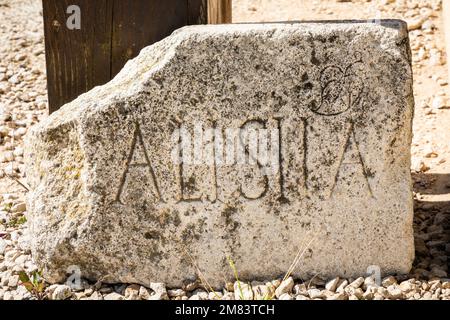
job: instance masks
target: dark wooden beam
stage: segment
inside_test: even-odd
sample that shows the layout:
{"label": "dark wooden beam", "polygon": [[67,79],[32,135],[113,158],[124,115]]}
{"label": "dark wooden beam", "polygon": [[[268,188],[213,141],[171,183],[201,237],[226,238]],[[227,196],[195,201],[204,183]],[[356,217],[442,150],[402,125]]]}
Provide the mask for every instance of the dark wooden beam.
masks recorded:
{"label": "dark wooden beam", "polygon": [[[158,41],[171,34],[174,30],[186,25],[226,22],[231,22],[231,0],[76,0],[43,0],[43,8],[45,36],[49,104],[49,111],[53,112],[80,95],[96,86],[106,83],[117,74],[128,60],[138,55],[141,49]],[[81,10],[81,28],[72,30],[66,27],[66,22],[70,15],[66,9],[71,5],[78,5]]]}

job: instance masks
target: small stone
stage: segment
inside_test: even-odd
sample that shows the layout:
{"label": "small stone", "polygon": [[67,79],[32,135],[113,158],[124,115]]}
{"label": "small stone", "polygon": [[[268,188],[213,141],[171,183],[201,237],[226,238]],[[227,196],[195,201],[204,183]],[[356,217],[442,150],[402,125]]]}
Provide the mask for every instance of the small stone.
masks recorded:
{"label": "small stone", "polygon": [[173,290],[168,290],[167,292],[169,297],[173,298],[185,296],[186,294],[186,292],[184,290],[180,289],[171,289]]}
{"label": "small stone", "polygon": [[379,286],[376,282],[375,278],[373,276],[369,276],[364,279],[364,282],[362,287],[365,291],[366,290],[372,287],[376,287],[375,288]]}
{"label": "small stone", "polygon": [[309,296],[311,299],[324,298],[326,297],[324,293],[321,290],[317,289],[309,289],[308,292]]}
{"label": "small stone", "polygon": [[72,292],[70,287],[66,285],[57,285],[54,289],[51,295],[51,300],[65,300],[70,298],[71,296],[72,298]]}
{"label": "small stone", "polygon": [[14,160],[14,156],[13,152],[9,151],[6,151],[5,153],[4,151],[1,157],[1,162],[10,162]]}
{"label": "small stone", "polygon": [[391,285],[387,287],[387,297],[391,299],[401,299],[403,296],[403,292],[395,285]]}
{"label": "small stone", "polygon": [[9,132],[9,128],[6,126],[0,126],[0,137],[5,137],[7,136]]}
{"label": "small stone", "polygon": [[156,293],[150,297],[150,300],[169,300],[167,293],[166,285],[163,283],[151,283],[150,286],[150,288]]}
{"label": "small stone", "polygon": [[125,290],[125,291],[124,295],[126,300],[138,300],[140,297],[139,293],[140,291],[140,286],[135,284],[131,285],[129,285]]}
{"label": "small stone", "polygon": [[13,153],[15,157],[23,156],[23,152],[24,154],[23,148],[19,147],[16,147]]}
{"label": "small stone", "polygon": [[276,297],[278,298],[282,295],[286,293],[291,293],[295,283],[292,277],[289,277],[289,278],[281,282],[281,283],[275,292]]}
{"label": "small stone", "polygon": [[141,286],[139,290],[139,298],[143,300],[149,300],[152,294],[151,290],[143,286]]}
{"label": "small stone", "polygon": [[310,298],[303,295],[298,295],[297,297],[296,295],[296,300],[312,300]]}
{"label": "small stone", "polygon": [[397,280],[392,276],[391,276],[384,278],[382,281],[382,286],[386,288],[392,285],[397,284]]}
{"label": "small stone", "polygon": [[193,294],[194,295],[198,296],[200,299],[201,300],[208,300],[209,296],[209,294],[205,291],[202,289],[198,289],[194,291]]}
{"label": "small stone", "polygon": [[338,276],[337,278],[335,278],[326,283],[325,288],[330,291],[335,292],[339,283],[340,279]]}
{"label": "small stone", "polygon": [[120,300],[125,300],[125,297],[115,292],[113,292],[108,294],[102,299],[107,300],[111,300],[115,301]]}
{"label": "small stone", "polygon": [[420,17],[412,20],[407,20],[408,28],[409,32],[410,31],[416,30],[421,28],[423,23],[424,23],[424,19]]}
{"label": "small stone", "polygon": [[430,292],[425,292],[422,297],[421,300],[432,300],[432,293]]}
{"label": "small stone", "polygon": [[374,293],[373,290],[372,291],[370,287],[369,289],[367,289],[364,293],[362,297],[365,300],[373,300],[375,295],[375,291]]}
{"label": "small stone", "polygon": [[303,284],[296,284],[293,289],[295,295],[296,295],[300,294],[307,295],[307,287],[305,283],[301,283]]}
{"label": "small stone", "polygon": [[336,293],[333,295],[327,297],[327,300],[347,300],[348,298],[345,293],[341,292],[342,293]]}
{"label": "small stone", "polygon": [[6,251],[7,245],[6,241],[4,239],[0,238],[0,255],[4,255],[5,251]]}
{"label": "small stone", "polygon": [[414,279],[409,280],[405,281],[404,281],[400,283],[399,288],[401,291],[407,293],[413,290],[415,290],[416,285],[415,287]]}
{"label": "small stone", "polygon": [[348,280],[343,280],[338,286],[338,288],[336,290],[337,294],[338,293],[344,292],[345,287],[348,285]]}
{"label": "small stone", "polygon": [[361,278],[358,278],[351,283],[350,282],[349,286],[354,288],[356,289],[360,287],[364,282],[364,278],[363,277],[359,277]]}
{"label": "small stone", "polygon": [[253,300],[253,291],[250,285],[245,283],[236,281],[234,284],[234,291],[235,299],[238,300]]}
{"label": "small stone", "polygon": [[18,286],[19,280],[19,276],[17,275],[12,275],[9,279],[7,286],[11,288],[16,288]]}
{"label": "small stone", "polygon": [[425,21],[422,25],[422,29],[424,30],[428,30],[435,29],[435,25],[432,20],[429,19]]}
{"label": "small stone", "polygon": [[[191,292],[198,288],[199,287],[199,283],[198,281],[194,281],[189,283],[184,286],[184,290],[187,292]],[[230,290],[226,289],[229,291],[232,291]]]}
{"label": "small stone", "polygon": [[78,300],[82,300],[88,297],[86,295],[84,292],[76,292],[75,294],[74,292],[75,299]]}
{"label": "small stone", "polygon": [[223,294],[220,292],[209,292],[208,295],[207,299],[210,300],[222,300]]}
{"label": "small stone", "polygon": [[272,286],[276,288],[278,288],[280,286],[281,282],[281,280],[277,279],[272,281],[271,282]]}
{"label": "small stone", "polygon": [[384,296],[379,293],[375,293],[373,299],[374,300],[384,300]]}
{"label": "small stone", "polygon": [[344,291],[348,296],[352,296],[357,298],[358,300],[362,299],[363,295],[364,295],[364,291],[360,288],[353,288],[355,287],[348,285],[344,290]]}
{"label": "small stone", "polygon": [[254,295],[254,299],[257,300],[261,300],[270,299],[274,297],[275,296],[274,287],[272,286],[268,286],[263,284],[253,285],[252,283],[252,288]]}
{"label": "small stone", "polygon": [[27,131],[27,128],[23,127],[16,129],[13,134],[15,138],[19,138],[25,135]]}
{"label": "small stone", "polygon": [[284,293],[277,299],[282,300],[293,300],[293,297],[288,293]]}
{"label": "small stone", "polygon": [[228,292],[224,294],[222,298],[222,300],[234,300],[234,298],[235,298],[233,293],[232,292]]}
{"label": "small stone", "polygon": [[15,204],[11,209],[11,212],[14,213],[22,213],[26,211],[26,205],[23,201],[22,203]]}
{"label": "small stone", "polygon": [[[89,300],[104,300],[103,296],[100,293],[96,291],[94,292],[93,292],[91,296],[90,295]],[[125,300],[123,299],[116,299],[119,300]]]}
{"label": "small stone", "polygon": [[444,106],[444,102],[442,97],[438,96],[434,98],[432,102],[431,107],[434,109],[439,109],[443,107]]}
{"label": "small stone", "polygon": [[14,300],[14,298],[12,294],[10,293],[12,292],[7,291],[4,293],[3,300],[8,301]]}

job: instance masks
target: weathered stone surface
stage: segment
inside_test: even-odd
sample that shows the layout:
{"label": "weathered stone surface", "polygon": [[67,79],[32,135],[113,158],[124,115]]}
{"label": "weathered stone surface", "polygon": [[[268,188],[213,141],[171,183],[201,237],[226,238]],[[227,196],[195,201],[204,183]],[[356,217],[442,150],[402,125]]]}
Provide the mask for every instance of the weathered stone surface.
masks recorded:
{"label": "weathered stone surface", "polygon": [[[83,277],[108,282],[140,283],[164,282],[171,288],[196,277],[198,267],[212,286],[219,286],[234,278],[226,257],[231,257],[235,262],[241,279],[269,279],[286,274],[298,251],[308,247],[291,276],[305,277],[319,273],[324,278],[357,276],[364,275],[368,266],[379,265],[383,273],[409,271],[413,259],[412,196],[410,176],[410,150],[413,103],[409,44],[406,24],[390,20],[377,24],[352,22],[326,23],[207,26],[185,27],[164,40],[143,50],[114,80],[83,95],[33,128],[27,137],[26,152],[27,176],[30,187],[27,209],[33,244],[33,256],[49,281],[63,281],[69,265],[79,265]],[[195,160],[189,159],[188,132],[193,140],[207,143],[193,152]],[[226,130],[239,130],[234,140],[226,140]],[[260,147],[246,143],[245,136],[256,137]],[[229,157],[244,154],[247,160],[236,163]],[[222,146],[234,146],[221,158]],[[196,127],[203,136],[203,141],[193,134]],[[269,157],[263,158],[265,146]]]}

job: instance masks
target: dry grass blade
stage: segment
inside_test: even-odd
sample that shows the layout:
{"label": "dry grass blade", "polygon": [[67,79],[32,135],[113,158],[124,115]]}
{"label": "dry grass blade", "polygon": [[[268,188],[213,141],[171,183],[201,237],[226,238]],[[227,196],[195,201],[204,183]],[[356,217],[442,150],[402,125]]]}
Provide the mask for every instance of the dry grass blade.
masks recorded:
{"label": "dry grass blade", "polygon": [[28,192],[30,191],[30,189],[25,183],[20,181],[20,180],[13,176],[12,175],[6,174],[7,177],[12,180],[18,184]]}
{"label": "dry grass blade", "polygon": [[300,248],[297,254],[289,268],[288,271],[283,279],[283,281],[284,281],[291,276],[291,275],[297,266],[306,251],[314,240],[314,236],[308,243],[304,249],[302,251],[302,246],[300,246]]}
{"label": "dry grass blade", "polygon": [[208,292],[209,295],[212,291],[216,298],[220,300],[221,299],[217,294],[201,271],[191,254],[189,253],[185,247],[183,247],[183,249],[185,253],[189,258],[191,261],[191,262],[197,271],[199,277],[201,282],[204,287]]}
{"label": "dry grass blade", "polygon": [[240,295],[241,300],[244,300],[244,296],[240,280],[238,274],[237,269],[234,262],[231,258],[232,257],[227,257],[228,261],[230,266],[233,271],[234,275],[238,285],[238,288]]}

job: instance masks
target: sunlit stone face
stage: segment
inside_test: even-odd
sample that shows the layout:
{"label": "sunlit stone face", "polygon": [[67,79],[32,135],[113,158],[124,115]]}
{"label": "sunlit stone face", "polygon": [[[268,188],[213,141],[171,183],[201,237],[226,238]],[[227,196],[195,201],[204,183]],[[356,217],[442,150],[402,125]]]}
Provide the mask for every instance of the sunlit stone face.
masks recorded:
{"label": "sunlit stone face", "polygon": [[226,258],[234,259],[242,279],[271,279],[287,272],[298,252],[305,251],[293,275],[350,276],[363,275],[369,266],[378,265],[382,272],[408,272],[413,259],[412,198],[409,167],[413,103],[409,43],[405,24],[399,21],[383,21],[381,25],[366,23],[308,23],[185,27],[165,40],[145,49],[110,83],[94,89],[63,108],[33,130],[27,139],[28,179],[32,190],[29,199],[35,258],[51,281],[61,280],[69,265],[78,265],[85,277],[113,282],[146,283],[151,281],[179,287],[185,280],[197,277],[196,265],[213,286],[221,286],[225,280],[233,277]]}

